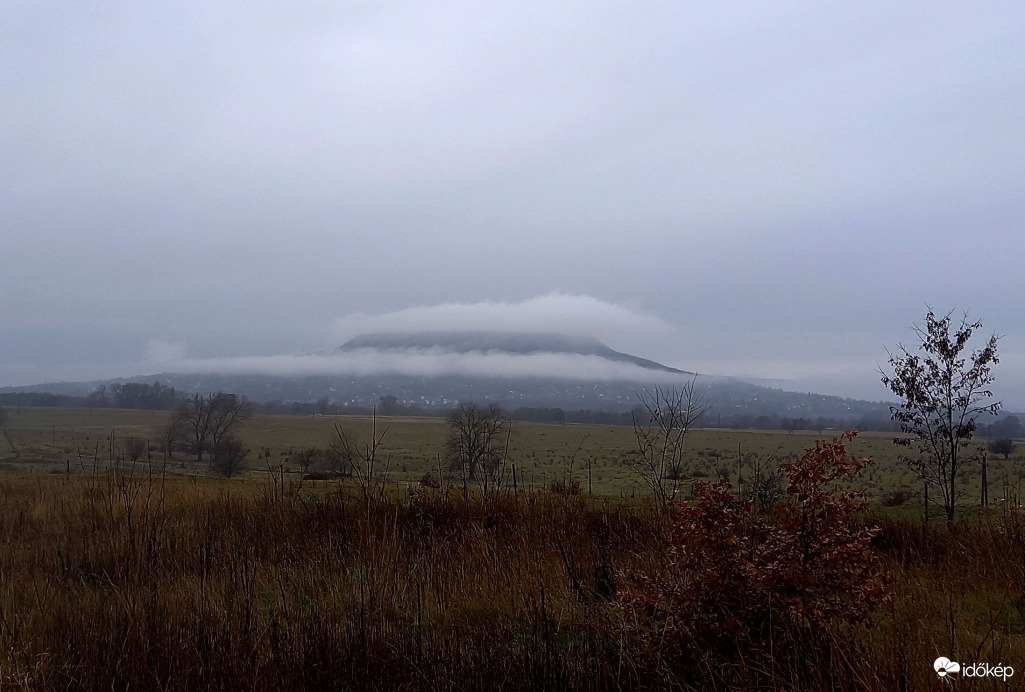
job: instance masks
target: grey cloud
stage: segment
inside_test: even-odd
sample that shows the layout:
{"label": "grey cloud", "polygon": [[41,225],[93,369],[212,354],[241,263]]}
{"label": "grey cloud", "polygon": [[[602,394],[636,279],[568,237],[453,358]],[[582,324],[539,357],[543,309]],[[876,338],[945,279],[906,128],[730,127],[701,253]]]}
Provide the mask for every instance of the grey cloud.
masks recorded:
{"label": "grey cloud", "polygon": [[0,384],[106,374],[115,361],[134,371],[150,339],[186,344],[194,359],[298,353],[329,347],[357,326],[495,321],[530,329],[532,319],[598,335],[614,347],[693,371],[789,378],[837,393],[882,396],[873,366],[923,313],[923,303],[969,309],[1005,337],[997,377],[1014,389],[1025,341],[1021,317],[1025,149],[1019,126],[1025,107],[1025,4],[1010,1],[825,4],[790,3],[562,4],[355,2],[242,3],[232,0],[185,6],[175,4],[10,2],[0,9],[0,257]]}
{"label": "grey cloud", "polygon": [[679,328],[659,317],[589,296],[553,293],[521,301],[485,301],[473,303],[449,303],[408,308],[376,315],[355,313],[341,317],[335,323],[334,333],[339,340],[346,340],[360,334],[379,332],[470,331],[554,333],[595,337],[613,348],[643,350],[644,345],[654,340],[666,343],[679,336]]}

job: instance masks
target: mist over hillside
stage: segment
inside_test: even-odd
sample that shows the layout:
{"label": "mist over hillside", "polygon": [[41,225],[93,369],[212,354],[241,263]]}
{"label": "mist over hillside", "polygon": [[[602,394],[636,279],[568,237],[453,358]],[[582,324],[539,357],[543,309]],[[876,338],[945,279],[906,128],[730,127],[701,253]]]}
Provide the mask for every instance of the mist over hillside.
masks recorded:
{"label": "mist over hillside", "polygon": [[556,354],[569,354],[600,357],[609,361],[627,363],[651,370],[677,374],[694,374],[650,360],[613,350],[597,339],[586,337],[552,333],[518,333],[487,331],[433,331],[429,332],[394,332],[367,334],[354,337],[337,350],[344,352],[351,352],[366,349],[380,351],[405,352],[436,349],[442,352],[463,354],[474,353],[503,353],[521,355]]}
{"label": "mist over hillside", "polygon": [[391,398],[406,411],[443,411],[461,401],[496,401],[508,409],[533,408],[627,412],[638,405],[640,392],[649,388],[681,386],[693,380],[697,393],[711,405],[710,414],[720,421],[762,416],[851,421],[862,419],[886,420],[889,416],[887,404],[765,387],[734,378],[690,373],[609,348],[596,339],[548,333],[454,332],[365,333],[330,351],[301,356],[200,361],[182,363],[182,369],[152,375],[84,383],[63,383],[11,388],[2,391],[44,391],[56,394],[87,396],[98,388],[133,382],[157,382],[183,393],[234,392],[263,403],[270,402],[274,411],[286,402],[319,403],[320,410],[345,411],[373,406],[384,397]]}

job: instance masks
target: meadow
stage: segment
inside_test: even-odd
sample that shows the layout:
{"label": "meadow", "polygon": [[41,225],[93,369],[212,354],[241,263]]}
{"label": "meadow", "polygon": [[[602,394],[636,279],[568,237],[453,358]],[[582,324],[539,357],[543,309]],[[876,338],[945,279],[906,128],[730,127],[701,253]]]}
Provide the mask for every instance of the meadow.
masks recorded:
{"label": "meadow", "polygon": [[[171,415],[163,411],[24,407],[9,409],[8,437],[17,451],[16,457],[0,435],[0,468],[47,473],[79,473],[120,454],[124,440],[135,436],[155,447]],[[554,481],[575,481],[585,493],[604,497],[637,498],[650,494],[645,484],[628,462],[637,445],[631,427],[515,422],[509,442],[509,482],[515,465],[518,486],[540,488]],[[741,479],[749,482],[757,467],[772,468],[814,446],[816,439],[835,437],[841,431],[763,431],[700,428],[689,434],[683,470],[688,479],[710,480],[723,476],[736,485]],[[241,427],[239,435],[250,451],[239,475],[253,480],[272,473],[296,479],[302,473],[297,453],[306,448],[327,449],[335,438],[335,425],[340,426],[358,442],[370,439],[372,422],[370,417],[258,415]],[[426,473],[442,473],[459,482],[458,474],[450,474],[444,459],[447,428],[444,418],[378,417],[378,431],[385,430],[381,458],[390,480],[399,484],[418,483]],[[850,453],[874,459],[862,480],[872,502],[879,503],[895,492],[905,492],[909,508],[922,489],[914,474],[899,459],[892,433],[863,432],[848,445]],[[1020,497],[1025,475],[1025,445],[1020,445],[1008,460],[989,454],[989,498]],[[208,463],[197,463],[191,455],[176,452],[163,471],[169,476],[216,476]],[[977,467],[967,467],[963,477],[966,509],[981,495],[981,474]],[[154,448],[148,458],[160,462],[164,456]]]}
{"label": "meadow", "polygon": [[[11,448],[0,468],[0,686],[27,689],[831,689],[843,690],[1021,689],[1025,671],[1025,518],[1014,501],[969,511],[956,525],[920,520],[920,506],[880,507],[878,498],[914,482],[896,460],[890,437],[864,434],[848,442],[848,453],[877,458],[857,483],[869,486],[874,505],[851,520],[871,532],[871,552],[887,594],[862,621],[817,621],[810,615],[767,620],[768,628],[703,638],[680,634],[686,611],[664,618],[638,616],[623,605],[631,594],[643,593],[645,576],[689,579],[674,557],[675,523],[647,499],[645,489],[623,462],[633,443],[630,428],[517,423],[508,455],[522,471],[517,491],[484,498],[454,482],[443,488],[422,487],[417,480],[437,468],[445,437],[444,420],[391,418],[383,449],[390,456],[393,481],[381,497],[364,497],[350,480],[304,480],[293,460],[299,447],[329,445],[336,421],[358,438],[369,435],[369,419],[256,417],[240,433],[251,451],[244,474],[226,480],[185,454],[129,463],[119,453],[121,439],[157,437],[168,416],[161,412],[22,408],[8,411]],[[812,432],[778,433],[700,430],[689,439],[688,473],[713,482],[724,467],[734,482],[763,461],[793,459],[821,436]],[[1009,678],[938,678],[931,665],[941,654],[955,660],[1014,666]],[[1013,499],[1022,458],[1011,456],[1005,484],[993,483],[991,497]],[[580,495],[549,492],[550,481],[569,478],[571,462]]]}

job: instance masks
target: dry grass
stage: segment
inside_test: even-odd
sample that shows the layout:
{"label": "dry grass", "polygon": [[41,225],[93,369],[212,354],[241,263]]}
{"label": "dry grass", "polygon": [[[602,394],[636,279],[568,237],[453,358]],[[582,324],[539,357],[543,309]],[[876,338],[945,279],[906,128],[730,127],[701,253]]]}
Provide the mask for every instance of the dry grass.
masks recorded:
{"label": "dry grass", "polygon": [[930,662],[939,655],[1025,667],[1022,627],[1022,535],[1016,514],[954,528],[884,517],[876,544],[883,551],[896,599],[866,627],[836,626],[827,642],[780,631],[769,649],[739,645],[730,651],[651,650],[645,634],[627,626],[614,598],[620,572],[661,567],[668,536],[666,522],[645,503],[616,503],[547,494],[497,498],[484,507],[478,499],[429,489],[370,504],[334,485],[295,487],[271,477],[263,481],[168,480],[123,469],[82,476],[9,476],[0,480],[0,684],[36,689],[472,689],[476,688],[545,689],[693,688],[698,689],[929,689],[937,683]]}
{"label": "dry grass", "polygon": [[[583,491],[613,497],[644,497],[651,493],[626,458],[637,448],[632,428],[620,426],[568,425],[516,422],[511,440],[510,459],[523,485],[545,486],[554,481],[579,483]],[[74,474],[91,465],[94,456],[107,460],[112,433],[117,450],[129,436],[156,443],[171,414],[163,411],[21,407],[8,409],[10,435],[20,454],[4,459],[4,443],[0,439],[0,469]],[[813,431],[788,432],[699,429],[690,434],[683,464],[685,476],[712,479],[723,468],[735,484],[742,469],[745,480],[751,480],[755,462],[791,460],[822,436]],[[311,417],[258,415],[240,429],[239,436],[250,450],[243,474],[259,479],[270,465],[296,474],[300,471],[299,450],[311,447],[327,448],[333,440],[335,423],[341,424],[356,440],[368,439],[372,422],[368,417]],[[436,472],[444,450],[447,428],[443,418],[389,418],[378,421],[389,430],[380,450],[392,480],[416,482],[427,472]],[[901,450],[892,444],[893,434],[864,433],[849,445],[853,454],[872,457],[875,462],[862,479],[872,501],[879,503],[888,492],[903,490],[920,494],[921,486],[911,471],[896,459]],[[990,496],[999,497],[1008,489],[1025,490],[1025,444],[1008,460],[990,458]],[[167,469],[169,475],[211,475],[213,470],[186,454],[178,454]],[[974,466],[964,476],[965,505],[971,505],[980,495],[980,475]]]}
{"label": "dry grass", "polygon": [[[326,432],[331,420],[258,418],[242,433],[254,447],[274,449],[239,480],[214,479],[184,458],[119,466],[115,441],[156,429],[163,413],[24,410],[11,416],[11,435],[20,455],[0,478],[0,688],[51,689],[647,689],[938,689],[931,663],[936,657],[1016,666],[1009,689],[1025,687],[1025,517],[1017,509],[1015,479],[1003,480],[990,494],[1007,498],[1001,510],[975,511],[955,526],[922,522],[913,504],[863,519],[881,528],[872,545],[880,551],[893,598],[864,625],[833,624],[824,636],[809,637],[807,630],[777,631],[765,641],[737,641],[722,647],[667,645],[649,629],[626,621],[618,599],[625,573],[667,570],[668,520],[647,501],[619,490],[626,429],[526,424],[518,428],[519,493],[483,501],[450,477],[440,489],[393,483],[382,500],[366,502],[350,483],[299,483],[287,470],[282,453]],[[690,468],[711,475],[745,455],[782,458],[809,444],[810,435],[702,431],[692,440]],[[444,426],[437,421],[396,421],[389,452],[414,480],[435,469]],[[569,483],[569,460],[576,463],[574,481],[585,484],[584,459],[592,461],[596,492],[611,491],[613,498],[546,492],[552,481]],[[881,490],[895,485],[885,459],[864,479]],[[889,445],[884,437],[862,436],[851,451],[863,456]],[[954,689],[1006,689],[1001,682],[962,679]],[[119,421],[111,444],[112,415]]]}
{"label": "dry grass", "polygon": [[[112,473],[87,478],[21,477],[0,481],[0,519],[4,527],[0,557],[0,661],[5,683],[44,688],[201,688],[494,687],[510,681],[532,686],[604,687],[619,676],[623,657],[614,640],[605,636],[604,614],[596,619],[591,587],[569,588],[566,564],[579,565],[585,574],[603,550],[624,554],[640,546],[638,532],[648,521],[643,510],[600,510],[581,503],[505,499],[483,509],[478,503],[430,494],[370,505],[345,493],[299,492],[276,483],[193,483]],[[591,535],[605,535],[607,544],[593,542]]]}

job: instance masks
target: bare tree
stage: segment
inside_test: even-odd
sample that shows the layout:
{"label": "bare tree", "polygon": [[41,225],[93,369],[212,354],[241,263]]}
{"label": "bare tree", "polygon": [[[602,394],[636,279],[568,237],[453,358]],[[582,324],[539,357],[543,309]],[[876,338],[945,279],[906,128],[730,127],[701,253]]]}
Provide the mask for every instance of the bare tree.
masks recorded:
{"label": "bare tree", "polygon": [[252,405],[246,397],[222,392],[204,395],[195,394],[187,399],[177,412],[172,424],[179,426],[181,433],[197,455],[197,461],[202,461],[204,451],[216,447],[223,439],[231,434],[252,415]]}
{"label": "bare tree", "polygon": [[881,370],[882,382],[903,401],[899,406],[891,406],[892,419],[899,422],[902,432],[912,436],[893,440],[898,444],[907,447],[917,446],[916,455],[900,457],[924,480],[926,491],[930,485],[938,488],[944,513],[948,522],[953,521],[958,501],[963,494],[958,478],[965,465],[977,459],[967,449],[977,427],[976,420],[982,413],[995,414],[1001,407],[1000,402],[989,402],[994,395],[988,386],[994,381],[990,367],[997,362],[997,335],[991,335],[980,348],[964,355],[974,332],[983,326],[980,321],[970,321],[966,312],[956,327],[952,325],[951,312],[939,319],[929,307],[924,327],[914,326],[915,334],[921,341],[915,354],[900,344],[898,354],[888,353],[892,375]]}
{"label": "bare tree", "polygon": [[361,444],[354,441],[341,425],[335,424],[335,439],[330,446],[331,454],[340,461],[342,468],[348,470],[361,489],[365,499],[369,502],[372,497],[383,497],[390,464],[390,456],[386,461],[383,477],[377,473],[378,456],[382,442],[388,431],[388,426],[378,433],[376,406],[374,409],[370,441]]}
{"label": "bare tree", "polygon": [[303,447],[293,457],[294,461],[299,465],[301,473],[305,476],[311,473],[316,465],[319,463],[323,455],[322,450],[316,447]]}
{"label": "bare tree", "polygon": [[446,442],[446,448],[453,465],[465,471],[469,479],[479,481],[485,496],[492,486],[501,483],[501,474],[511,428],[511,423],[501,407],[494,403],[484,406],[475,402],[461,403],[448,417],[449,432]]}
{"label": "bare tree", "polygon": [[211,441],[215,447],[225,438],[230,435],[243,423],[252,417],[252,404],[246,397],[233,394],[217,392],[213,397],[210,403],[212,424],[210,430]]}
{"label": "bare tree", "polygon": [[179,434],[188,443],[200,462],[203,460],[203,454],[209,442],[211,422],[210,417],[210,401],[212,395],[205,396],[198,394],[194,394],[186,400],[176,412],[171,425],[177,425]]}
{"label": "bare tree", "polygon": [[167,426],[163,431],[160,438],[163,447],[165,460],[169,458],[172,454],[175,444],[182,440],[185,431],[186,423],[185,408],[181,408],[173,412]]}
{"label": "bare tree", "polygon": [[667,389],[657,386],[650,390],[643,390],[637,394],[643,408],[643,413],[633,415],[633,424],[637,447],[637,454],[631,456],[631,464],[648,485],[659,505],[668,509],[679,492],[683,481],[682,464],[687,434],[707,410],[709,405],[695,392],[695,378],[680,388],[675,386]]}

